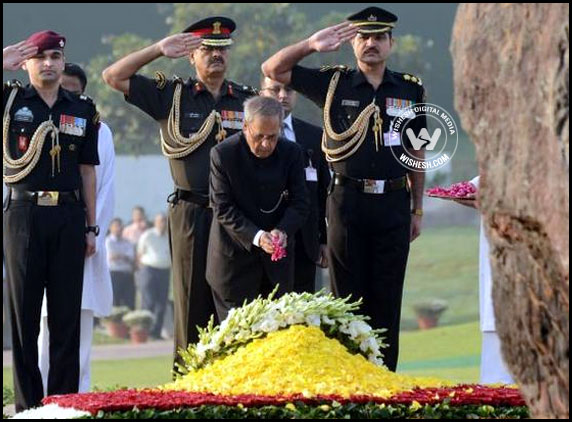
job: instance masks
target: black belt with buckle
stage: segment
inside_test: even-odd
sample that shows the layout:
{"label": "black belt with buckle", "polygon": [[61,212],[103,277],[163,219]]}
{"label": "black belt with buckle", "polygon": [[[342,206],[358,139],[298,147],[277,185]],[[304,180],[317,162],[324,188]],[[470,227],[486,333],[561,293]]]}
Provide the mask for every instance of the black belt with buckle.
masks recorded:
{"label": "black belt with buckle", "polygon": [[185,190],[177,189],[168,197],[167,202],[173,205],[179,200],[192,203],[204,207],[209,207],[209,199],[207,195],[200,194]]}
{"label": "black belt with buckle", "polygon": [[407,187],[407,177],[405,176],[393,179],[382,180],[364,179],[357,179],[335,173],[334,176],[333,181],[335,185],[346,186],[351,186],[362,192],[372,194],[380,194],[403,189]]}
{"label": "black belt with buckle", "polygon": [[10,200],[17,201],[27,201],[39,206],[56,206],[68,203],[79,203],[81,198],[79,190],[73,191],[31,191],[11,189],[10,194]]}

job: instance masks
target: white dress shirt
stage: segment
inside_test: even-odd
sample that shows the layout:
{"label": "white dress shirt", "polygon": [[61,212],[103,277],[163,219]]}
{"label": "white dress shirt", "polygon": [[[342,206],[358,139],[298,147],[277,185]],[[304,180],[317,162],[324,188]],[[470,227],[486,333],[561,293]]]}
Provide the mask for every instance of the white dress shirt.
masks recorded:
{"label": "white dress shirt", "polygon": [[171,266],[171,260],[169,242],[168,236],[166,232],[161,235],[155,227],[147,230],[140,238],[137,247],[137,252],[140,256],[140,261],[142,265],[160,269],[169,269]]}
{"label": "white dress shirt", "polygon": [[[127,240],[110,234],[106,240],[107,258],[110,271],[115,272],[120,272],[133,273],[134,271],[135,255],[135,248],[133,244]],[[117,256],[121,256],[121,259],[118,259]]]}

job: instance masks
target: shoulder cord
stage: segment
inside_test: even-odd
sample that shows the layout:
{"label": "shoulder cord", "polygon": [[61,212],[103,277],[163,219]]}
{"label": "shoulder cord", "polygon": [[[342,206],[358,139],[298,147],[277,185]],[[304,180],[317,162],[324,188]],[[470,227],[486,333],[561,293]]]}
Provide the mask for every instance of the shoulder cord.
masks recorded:
{"label": "shoulder cord", "polygon": [[204,143],[214,128],[215,123],[218,124],[218,131],[215,139],[218,143],[226,138],[226,132],[222,126],[222,119],[220,113],[215,110],[213,110],[197,132],[185,138],[180,131],[180,107],[183,84],[177,81],[176,85],[171,108],[167,124],[167,138],[161,130],[161,145],[163,154],[170,159],[175,159],[185,157],[192,153]]}
{"label": "shoulder cord", "polygon": [[[18,91],[18,87],[14,87],[10,93],[5,109],[3,119],[3,164],[4,170],[3,179],[4,183],[16,183],[27,177],[36,166],[39,160],[46,138],[50,132],[51,136],[52,147],[50,151],[50,155],[52,159],[52,177],[55,177],[56,161],[57,163],[57,172],[61,172],[60,163],[60,156],[61,148],[59,142],[59,129],[54,124],[51,119],[42,123],[36,130],[31,139],[28,149],[24,155],[18,159],[14,159],[10,156],[9,141],[9,129],[11,121],[10,115],[10,111]],[[6,168],[20,170],[15,174],[11,175],[7,175],[5,170]]]}
{"label": "shoulder cord", "polygon": [[[335,162],[347,159],[357,151],[366,137],[370,118],[374,116],[374,124],[372,128],[375,136],[376,152],[379,148],[382,127],[383,120],[381,117],[380,108],[375,103],[375,98],[359,115],[354,122],[351,127],[342,133],[337,134],[331,126],[330,112],[335,92],[341,73],[338,71],[333,75],[329,85],[324,108],[324,132],[322,140],[322,149],[326,156],[327,162]],[[328,138],[338,142],[346,141],[343,146],[336,148],[328,148],[327,142]]]}

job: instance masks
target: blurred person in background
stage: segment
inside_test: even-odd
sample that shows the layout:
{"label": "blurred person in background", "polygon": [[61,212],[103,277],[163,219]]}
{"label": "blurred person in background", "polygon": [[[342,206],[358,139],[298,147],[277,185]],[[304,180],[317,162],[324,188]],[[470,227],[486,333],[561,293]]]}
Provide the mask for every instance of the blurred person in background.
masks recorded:
{"label": "blurred person in background", "polygon": [[134,278],[135,262],[135,246],[129,241],[123,237],[123,225],[121,219],[115,217],[110,226],[110,234],[106,237],[107,254],[107,258],[111,274],[113,289],[113,305],[117,307],[122,306],[127,306],[130,310],[135,310],[135,282]]}
{"label": "blurred person in background", "polygon": [[170,255],[169,239],[167,232],[167,220],[165,214],[158,214],[154,220],[154,226],[146,231],[139,240],[137,247],[137,251],[138,259],[141,265],[138,287],[140,288],[142,300],[142,309],[149,310],[154,314],[155,318],[150,334],[153,339],[161,339],[161,332],[168,300],[171,262]]}
{"label": "blurred person in background", "polygon": [[149,227],[149,222],[148,222],[144,208],[140,206],[135,206],[132,211],[132,219],[131,223],[124,227],[123,232],[123,238],[127,240],[136,246],[139,240],[142,235]]}

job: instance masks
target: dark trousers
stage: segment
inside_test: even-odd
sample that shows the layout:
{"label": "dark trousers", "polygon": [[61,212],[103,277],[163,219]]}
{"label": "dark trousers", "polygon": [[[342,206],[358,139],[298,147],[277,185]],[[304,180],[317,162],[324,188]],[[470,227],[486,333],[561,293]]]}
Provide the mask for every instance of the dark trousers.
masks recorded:
{"label": "dark trousers", "polygon": [[40,207],[25,201],[12,201],[3,218],[3,245],[9,290],[13,349],[13,368],[16,412],[40,405],[43,395],[42,379],[38,364],[38,341],[42,301],[45,289],[47,298],[48,316],[48,325],[51,337],[49,353],[50,359],[50,368],[47,387],[49,395],[73,393],[78,392],[80,323],[85,247],[85,211],[80,204],[68,204],[52,207]]}
{"label": "dark trousers", "polygon": [[112,286],[113,292],[113,305],[117,307],[121,306],[125,306],[132,310],[135,310],[135,291],[134,274],[133,272],[111,271]]}
{"label": "dark trousers", "polygon": [[183,364],[177,352],[179,348],[186,349],[189,343],[194,343],[198,341],[198,335],[197,326],[202,327],[206,326],[210,318],[215,312],[211,289],[205,278],[209,233],[212,220],[212,211],[208,208],[185,201],[180,200],[169,207],[169,234],[172,262],[174,309],[174,336],[175,344],[174,361]]}
{"label": "dark trousers", "polygon": [[351,186],[336,186],[328,199],[328,231],[330,275],[334,294],[339,297],[351,296],[355,300],[363,297],[362,313],[371,317],[370,323],[374,329],[384,328],[388,330],[385,334],[389,348],[383,350],[385,363],[390,370],[395,371],[397,365],[399,345],[399,333],[403,287],[410,242],[410,195],[405,189],[378,195],[361,193]]}
{"label": "dark trousers", "polygon": [[266,297],[278,286],[274,299],[293,291],[294,261],[293,253],[295,245],[288,247],[287,256],[276,262],[271,262],[271,256],[258,247],[253,246],[252,259],[239,261],[239,259],[233,258],[236,266],[231,276],[230,285],[225,288],[216,285],[216,280],[211,280],[213,284],[213,296],[219,321],[223,321],[227,316],[230,309],[242,306],[244,302],[251,302],[259,296]]}
{"label": "dark trousers", "polygon": [[142,266],[139,277],[139,285],[142,295],[142,309],[151,311],[155,317],[150,333],[153,338],[160,338],[168,299],[170,271],[170,269],[162,269],[149,266]]}
{"label": "dark trousers", "polygon": [[315,286],[316,268],[316,263],[311,260],[306,251],[300,231],[296,236],[296,241],[294,265],[295,269],[293,291],[299,293],[307,292],[313,294],[316,290]]}

